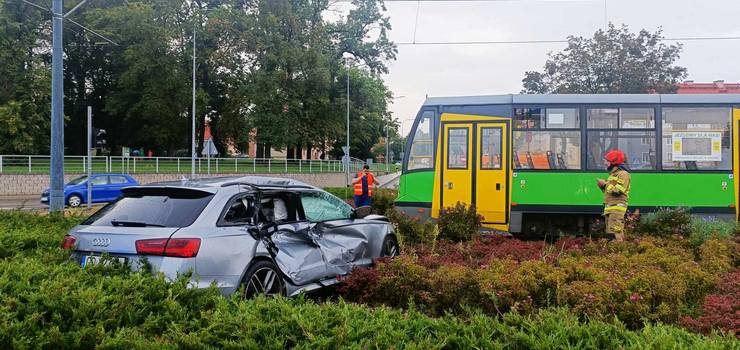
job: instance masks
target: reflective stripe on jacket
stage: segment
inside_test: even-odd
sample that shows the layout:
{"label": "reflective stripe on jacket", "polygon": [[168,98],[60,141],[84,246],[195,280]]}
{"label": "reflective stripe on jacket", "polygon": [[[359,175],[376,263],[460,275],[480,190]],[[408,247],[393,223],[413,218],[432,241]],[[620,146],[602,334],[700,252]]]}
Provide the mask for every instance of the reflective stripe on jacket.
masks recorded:
{"label": "reflective stripe on jacket", "polygon": [[605,185],[603,189],[604,193],[604,197],[605,211],[626,211],[628,201],[631,188],[631,175],[624,169],[616,166],[610,173]]}

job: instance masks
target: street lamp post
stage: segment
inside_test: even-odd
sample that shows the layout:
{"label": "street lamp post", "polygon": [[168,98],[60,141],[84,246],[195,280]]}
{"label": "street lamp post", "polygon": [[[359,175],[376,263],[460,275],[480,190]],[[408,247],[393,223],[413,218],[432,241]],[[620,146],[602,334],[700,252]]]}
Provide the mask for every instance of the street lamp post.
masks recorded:
{"label": "street lamp post", "polygon": [[346,186],[349,187],[350,185],[350,174],[349,167],[351,158],[350,157],[350,80],[349,61],[349,57],[345,56],[346,76],[347,91],[346,94],[347,103],[346,110],[346,163],[345,167],[346,179]]}
{"label": "street lamp post", "polygon": [[51,153],[49,210],[52,212],[61,211],[64,207],[64,195],[63,191],[64,181],[64,122],[63,115],[64,111],[63,100],[63,64],[62,49],[63,9],[62,0],[53,0],[52,7],[52,14],[53,18],[52,29],[52,97],[51,105],[52,109],[51,114]]}
{"label": "street lamp post", "polygon": [[192,116],[191,139],[191,180],[195,180],[195,176],[196,156],[197,158],[196,149],[195,132],[196,124],[196,102],[195,98],[196,94],[196,27],[194,21],[193,28],[193,51],[192,74]]}

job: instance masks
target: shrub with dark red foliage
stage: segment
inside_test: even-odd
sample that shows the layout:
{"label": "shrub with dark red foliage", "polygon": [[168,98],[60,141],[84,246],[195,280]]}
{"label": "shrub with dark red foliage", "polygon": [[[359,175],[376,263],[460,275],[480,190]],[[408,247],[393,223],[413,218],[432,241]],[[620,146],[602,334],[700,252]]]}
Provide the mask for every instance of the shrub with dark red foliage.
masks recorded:
{"label": "shrub with dark red foliage", "polygon": [[706,296],[702,308],[702,315],[696,318],[688,316],[682,319],[682,323],[688,328],[698,332],[708,334],[714,329],[718,329],[727,332],[732,332],[740,337],[740,269],[725,275],[718,285],[716,293]]}
{"label": "shrub with dark red foliage", "polygon": [[468,306],[490,314],[500,314],[513,310],[525,313],[553,306],[566,306],[579,316],[597,319],[617,318],[631,328],[641,327],[645,322],[675,323],[681,319],[682,311],[697,309],[706,295],[713,290],[718,274],[714,271],[724,271],[732,262],[733,241],[707,241],[697,252],[682,241],[647,238],[621,243],[570,238],[550,244],[539,241],[523,241],[501,237],[477,237],[470,241],[458,243],[440,242],[436,248],[426,245],[408,247],[404,256],[377,263],[374,270],[358,269],[339,290],[346,300],[404,308],[411,300],[416,308],[432,315],[441,316],[447,312],[464,313]]}
{"label": "shrub with dark red foliage", "polygon": [[419,263],[433,269],[444,264],[457,264],[475,268],[488,265],[492,259],[508,259],[520,262],[530,260],[541,260],[552,261],[564,253],[580,252],[588,243],[588,238],[565,238],[552,245],[546,243],[542,241],[523,241],[502,236],[478,236],[469,241],[457,243],[446,241],[439,241],[436,247],[426,246],[410,247],[410,254],[419,255]]}

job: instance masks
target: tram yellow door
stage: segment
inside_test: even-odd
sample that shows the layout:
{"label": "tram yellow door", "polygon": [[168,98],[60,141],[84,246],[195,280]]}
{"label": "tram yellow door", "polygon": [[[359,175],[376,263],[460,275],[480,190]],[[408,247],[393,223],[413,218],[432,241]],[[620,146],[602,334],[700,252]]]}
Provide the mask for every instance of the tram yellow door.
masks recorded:
{"label": "tram yellow door", "polygon": [[740,108],[733,108],[733,128],[732,132],[733,138],[733,174],[735,205],[736,217],[736,221],[740,221]]}
{"label": "tram yellow door", "polygon": [[445,124],[443,128],[443,155],[441,158],[442,163],[441,184],[441,198],[442,207],[449,207],[453,206],[458,202],[464,203],[470,205],[472,202],[472,180],[473,168],[471,165],[471,158],[473,147],[473,131],[472,124],[468,123],[456,124]]}
{"label": "tram yellow door", "polygon": [[508,125],[504,123],[478,123],[476,127],[478,157],[480,161],[476,162],[476,170],[473,178],[476,208],[484,218],[483,222],[490,225],[503,225],[508,223],[509,201],[509,161],[508,146],[509,140]]}
{"label": "tram yellow door", "polygon": [[509,149],[510,136],[509,121],[502,118],[453,115],[443,115],[441,119],[441,141],[438,153],[438,176],[435,182],[435,204],[432,211],[434,217],[438,217],[439,209],[454,206],[458,202],[468,205],[475,205],[479,214],[483,216],[484,226],[502,230],[508,230],[510,203],[509,182],[511,163]]}

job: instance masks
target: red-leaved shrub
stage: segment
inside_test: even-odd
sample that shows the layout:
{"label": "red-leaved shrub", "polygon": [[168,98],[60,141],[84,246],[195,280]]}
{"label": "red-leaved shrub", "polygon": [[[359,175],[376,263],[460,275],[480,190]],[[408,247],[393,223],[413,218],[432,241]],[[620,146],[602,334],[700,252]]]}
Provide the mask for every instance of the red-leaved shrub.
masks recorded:
{"label": "red-leaved shrub", "polygon": [[715,293],[705,297],[702,307],[702,315],[696,318],[688,316],[682,319],[682,323],[689,329],[706,334],[716,329],[740,335],[740,270],[736,270],[725,275],[718,285]]}

